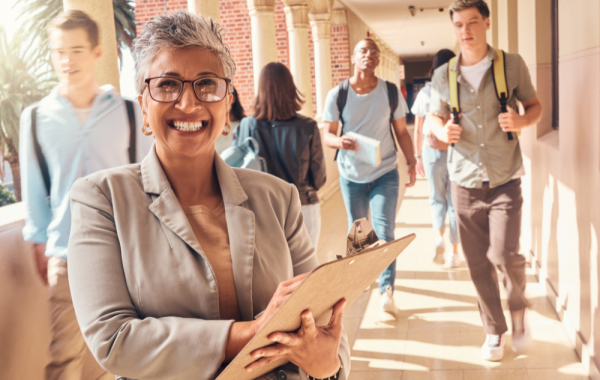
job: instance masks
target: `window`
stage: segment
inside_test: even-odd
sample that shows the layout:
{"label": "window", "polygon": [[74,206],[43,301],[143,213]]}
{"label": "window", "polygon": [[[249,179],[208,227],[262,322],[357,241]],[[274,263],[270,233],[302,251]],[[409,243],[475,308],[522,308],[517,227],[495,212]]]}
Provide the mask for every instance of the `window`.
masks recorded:
{"label": "window", "polygon": [[552,34],[551,36],[552,52],[551,50],[552,57],[551,61],[552,79],[552,126],[554,129],[558,129],[559,115],[559,47],[558,20],[558,0],[551,0],[551,30]]}

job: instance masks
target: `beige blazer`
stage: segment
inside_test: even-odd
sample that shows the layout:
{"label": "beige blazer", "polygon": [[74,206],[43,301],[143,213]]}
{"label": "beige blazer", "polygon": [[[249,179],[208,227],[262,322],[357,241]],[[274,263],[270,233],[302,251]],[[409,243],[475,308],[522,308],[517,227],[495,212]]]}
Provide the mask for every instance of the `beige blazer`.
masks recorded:
{"label": "beige blazer", "polygon": [[[170,185],[153,148],[142,163],[102,171],[76,181],[71,190],[72,225],[68,254],[70,286],[77,318],[88,346],[100,364],[111,373],[133,379],[212,379],[216,377],[224,360],[226,344],[232,320],[219,320],[219,306],[215,276]],[[231,168],[216,154],[215,167],[224,202],[232,256],[234,277],[240,312],[244,321],[249,321],[266,308],[279,283],[296,275],[313,270],[318,262],[303,220],[298,192],[294,186],[270,175],[250,170]],[[346,379],[350,366],[350,350],[345,333],[338,351],[344,367],[341,379]],[[284,368],[289,379],[307,379],[305,372],[289,365]],[[276,379],[276,373],[272,372],[264,377]]]}

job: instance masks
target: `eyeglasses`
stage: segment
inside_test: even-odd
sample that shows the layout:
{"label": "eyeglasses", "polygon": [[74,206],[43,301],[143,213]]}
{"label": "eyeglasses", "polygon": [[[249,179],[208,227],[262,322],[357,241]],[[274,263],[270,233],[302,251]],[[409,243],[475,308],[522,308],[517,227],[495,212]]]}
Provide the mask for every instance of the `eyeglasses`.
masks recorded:
{"label": "eyeglasses", "polygon": [[192,81],[187,81],[169,77],[152,77],[144,80],[148,87],[151,98],[157,102],[168,103],[177,101],[180,97],[185,83],[191,83],[193,89],[196,96],[199,101],[207,103],[212,103],[221,101],[227,95],[230,79],[215,77],[207,77],[196,79]]}
{"label": "eyeglasses", "polygon": [[367,55],[370,51],[370,55],[373,57],[379,57],[380,53],[380,51],[375,49],[372,49],[364,47],[362,48],[361,48],[357,51],[362,55]]}

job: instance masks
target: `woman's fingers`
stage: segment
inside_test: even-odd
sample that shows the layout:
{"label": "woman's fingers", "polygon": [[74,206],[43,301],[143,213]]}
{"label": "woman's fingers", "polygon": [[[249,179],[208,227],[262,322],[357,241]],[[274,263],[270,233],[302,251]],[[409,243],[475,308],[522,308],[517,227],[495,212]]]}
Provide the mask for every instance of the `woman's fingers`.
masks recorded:
{"label": "woman's fingers", "polygon": [[293,333],[287,333],[277,332],[269,335],[268,338],[270,340],[288,346],[296,346],[298,345],[300,341],[297,335]]}
{"label": "woman's fingers", "polygon": [[343,311],[347,303],[347,299],[342,299],[335,304],[337,305],[334,305],[332,315],[329,322],[329,326],[330,328],[337,327],[342,327],[343,314]]}
{"label": "woman's fingers", "polygon": [[305,310],[301,315],[302,323],[301,330],[302,328],[305,332],[313,334],[315,332],[316,328],[315,321],[312,312],[309,311],[311,310]]}
{"label": "woman's fingers", "polygon": [[249,372],[265,365],[277,360],[281,358],[282,357],[276,357],[272,356],[274,357],[264,357],[252,363],[245,368],[247,372]]}
{"label": "woman's fingers", "polygon": [[277,344],[265,347],[256,350],[251,353],[251,357],[256,359],[266,357],[271,357],[278,356],[280,357],[286,355],[290,351],[289,347],[283,344]]}

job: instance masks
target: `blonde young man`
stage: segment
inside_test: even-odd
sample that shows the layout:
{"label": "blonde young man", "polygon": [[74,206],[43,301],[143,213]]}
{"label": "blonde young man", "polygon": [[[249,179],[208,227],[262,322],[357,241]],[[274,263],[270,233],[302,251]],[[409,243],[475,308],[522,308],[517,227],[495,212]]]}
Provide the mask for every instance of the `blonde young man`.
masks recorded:
{"label": "blonde young man", "polygon": [[[486,31],[490,28],[489,9],[484,0],[459,0],[450,5],[450,15],[461,50],[456,63],[449,68],[447,64],[438,68],[433,76],[430,109],[430,125],[435,135],[444,142],[455,144],[449,151],[448,167],[451,181],[452,200],[456,211],[460,238],[472,279],[477,291],[480,310],[486,336],[482,349],[482,358],[496,362],[503,358],[504,333],[508,330],[501,305],[496,268],[500,270],[507,290],[512,322],[512,349],[519,353],[527,351],[532,341],[526,313],[528,302],[525,296],[525,258],[519,254],[519,244],[522,202],[520,177],[525,176],[517,132],[538,122],[541,117],[542,108],[532,84],[526,64],[518,54],[505,54],[506,78],[509,92],[508,112],[502,114],[494,85],[491,66],[498,53],[486,43]],[[443,118],[449,114],[449,69],[458,71],[458,90],[461,112],[458,125],[451,119],[445,123]],[[525,111],[523,115],[518,114],[517,101],[521,103]],[[508,139],[508,132],[512,133],[512,139]]]}
{"label": "blonde young man", "polygon": [[[70,202],[70,189],[76,179],[101,170],[128,164],[134,159],[139,162],[149,150],[153,140],[140,133],[141,114],[137,116],[137,132],[132,145],[128,113],[124,101],[111,85],[99,87],[95,80],[95,67],[102,54],[97,24],[86,14],[80,11],[69,11],[58,16],[52,21],[49,30],[52,64],[61,83],[35,107],[27,107],[20,118],[20,158],[23,183],[23,196],[27,211],[26,222],[23,232],[24,240],[34,243],[35,259],[40,277],[49,288],[53,337],[50,349],[51,362],[46,367],[46,379],[96,379],[107,375],[90,353],[82,337],[72,304],[67,273],[67,248],[71,225]],[[48,194],[42,172],[44,165],[47,169],[50,190]],[[34,132],[41,151],[41,161],[34,142]],[[32,123],[35,114],[35,130]],[[138,147],[130,152],[130,147]]]}

